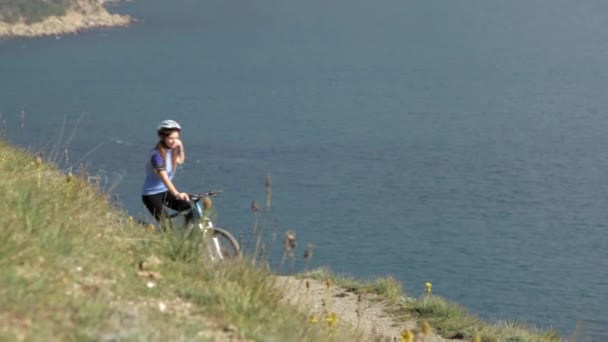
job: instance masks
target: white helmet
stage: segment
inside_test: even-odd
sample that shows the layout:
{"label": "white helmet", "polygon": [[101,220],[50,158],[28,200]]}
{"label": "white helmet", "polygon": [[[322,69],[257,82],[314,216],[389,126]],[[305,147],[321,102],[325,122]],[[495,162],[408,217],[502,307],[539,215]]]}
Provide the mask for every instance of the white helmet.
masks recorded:
{"label": "white helmet", "polygon": [[157,129],[158,132],[170,130],[180,130],[181,132],[181,126],[176,121],[172,120],[165,120],[160,123]]}

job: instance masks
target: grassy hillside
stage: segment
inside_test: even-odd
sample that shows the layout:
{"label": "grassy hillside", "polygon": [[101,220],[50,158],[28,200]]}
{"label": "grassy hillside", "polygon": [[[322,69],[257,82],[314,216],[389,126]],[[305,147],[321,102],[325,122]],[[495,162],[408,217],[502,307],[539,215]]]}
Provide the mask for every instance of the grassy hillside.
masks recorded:
{"label": "grassy hillside", "polygon": [[[67,174],[24,152],[20,151],[0,140],[0,192],[4,197],[0,204],[0,340],[152,340],[156,341],[177,340],[338,341],[365,341],[370,339],[346,324],[320,319],[316,324],[305,313],[309,309],[286,303],[283,292],[278,291],[274,276],[245,262],[217,265],[202,260],[196,243],[173,232],[158,233],[135,222],[110,204],[95,179],[84,171]],[[377,295],[386,306],[385,312],[397,325],[406,321],[418,324],[418,330],[424,332],[429,322],[438,333],[453,338],[480,341],[560,341],[553,332],[538,332],[513,324],[489,325],[467,314],[465,310],[436,296],[428,296],[419,300],[407,299],[396,282],[391,277],[367,282],[324,273],[316,275],[317,279],[335,284],[345,291],[359,294],[370,293]],[[343,322],[348,313],[338,313],[337,320]],[[341,300],[337,295],[332,302]]]}
{"label": "grassy hillside", "polygon": [[0,141],[0,192],[4,194],[0,207],[0,323],[0,340],[28,339],[44,341],[49,340],[117,339],[128,340],[213,340],[215,336],[230,335],[234,338],[273,341],[302,340],[307,341],[351,339],[348,332],[307,323],[307,318],[292,307],[281,303],[279,293],[272,288],[272,280],[267,273],[241,264],[221,267],[199,261],[196,246],[171,233],[163,234],[154,233],[133,222],[107,202],[96,187],[82,180],[88,175],[78,174],[70,177],[24,153],[20,152]]}

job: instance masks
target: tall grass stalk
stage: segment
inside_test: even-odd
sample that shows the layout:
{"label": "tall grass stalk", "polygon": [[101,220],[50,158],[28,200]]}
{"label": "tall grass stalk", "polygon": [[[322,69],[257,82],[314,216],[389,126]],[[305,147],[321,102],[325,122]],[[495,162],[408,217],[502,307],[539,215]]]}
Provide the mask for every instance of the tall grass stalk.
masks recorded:
{"label": "tall grass stalk", "polygon": [[252,260],[254,267],[259,256],[261,259],[264,255],[259,255],[261,246],[262,239],[265,228],[268,224],[270,214],[270,210],[272,199],[272,185],[271,176],[267,174],[265,187],[266,191],[266,199],[264,209],[264,214],[262,223],[260,227],[255,232],[255,238],[256,240],[254,252]]}

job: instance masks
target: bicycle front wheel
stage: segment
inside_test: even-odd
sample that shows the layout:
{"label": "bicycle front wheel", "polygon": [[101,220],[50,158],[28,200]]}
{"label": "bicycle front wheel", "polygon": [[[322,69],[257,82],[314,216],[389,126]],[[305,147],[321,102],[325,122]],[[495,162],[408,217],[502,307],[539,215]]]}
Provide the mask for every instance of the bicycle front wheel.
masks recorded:
{"label": "bicycle front wheel", "polygon": [[240,246],[234,237],[228,232],[221,228],[213,227],[211,228],[207,228],[206,232],[205,249],[207,256],[213,261],[225,261],[239,259],[241,256]]}

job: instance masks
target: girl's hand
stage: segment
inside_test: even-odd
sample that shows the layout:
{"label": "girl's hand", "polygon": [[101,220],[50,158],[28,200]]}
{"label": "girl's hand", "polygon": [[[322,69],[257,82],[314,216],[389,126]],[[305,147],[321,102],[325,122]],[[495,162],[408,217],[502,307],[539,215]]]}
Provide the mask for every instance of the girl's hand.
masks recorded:
{"label": "girl's hand", "polygon": [[190,200],[188,194],[186,193],[179,193],[175,196],[179,199],[184,201],[188,201]]}
{"label": "girl's hand", "polygon": [[180,139],[175,139],[173,148],[176,149],[181,149],[179,150],[183,149],[183,145]]}
{"label": "girl's hand", "polygon": [[185,159],[185,152],[184,147],[181,140],[178,138],[177,140],[176,138],[175,144],[173,148],[175,149],[177,156],[177,163],[181,165],[182,164],[184,163]]}

